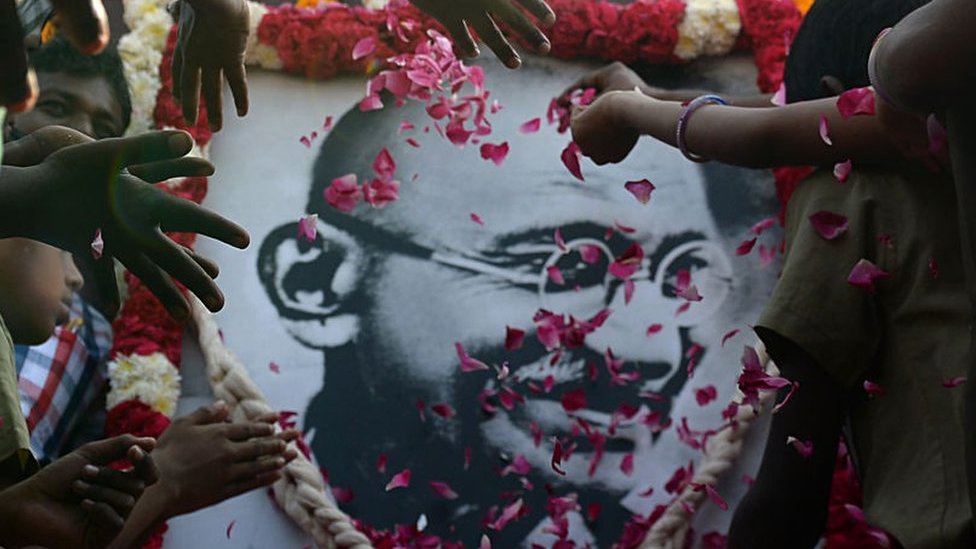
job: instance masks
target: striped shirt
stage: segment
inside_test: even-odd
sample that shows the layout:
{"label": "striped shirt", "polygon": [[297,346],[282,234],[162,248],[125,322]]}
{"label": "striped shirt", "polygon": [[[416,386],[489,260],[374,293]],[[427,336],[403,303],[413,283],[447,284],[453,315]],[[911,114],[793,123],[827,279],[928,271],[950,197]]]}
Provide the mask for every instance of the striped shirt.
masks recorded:
{"label": "striped shirt", "polygon": [[[53,336],[39,346],[16,346],[16,359],[22,411],[30,433],[31,448],[40,463],[46,463],[73,449],[72,441],[80,438],[100,438],[103,408],[100,404],[106,388],[106,363],[112,340],[111,325],[102,315],[75,294],[71,309],[71,319],[66,325],[57,327]],[[97,424],[95,437],[84,436]]]}

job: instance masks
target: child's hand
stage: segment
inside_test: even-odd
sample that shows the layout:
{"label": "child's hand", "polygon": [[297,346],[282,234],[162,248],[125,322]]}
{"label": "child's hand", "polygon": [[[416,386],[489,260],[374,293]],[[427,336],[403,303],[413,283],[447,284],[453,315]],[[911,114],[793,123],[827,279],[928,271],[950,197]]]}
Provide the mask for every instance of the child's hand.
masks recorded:
{"label": "child's hand", "polygon": [[478,55],[478,49],[467,27],[473,28],[477,34],[506,66],[517,69],[522,61],[496,24],[496,19],[504,23],[538,51],[545,53],[549,51],[550,44],[547,38],[516,4],[520,5],[544,25],[548,26],[555,22],[555,14],[544,0],[411,0],[411,2],[441,22],[453,38],[457,46],[464,54],[472,57]]}
{"label": "child's hand", "polygon": [[654,96],[656,92],[662,91],[646,84],[644,80],[626,65],[620,62],[614,62],[586,74],[563,91],[559,98],[560,104],[568,107],[568,99],[575,90],[595,89],[598,96],[611,91],[632,91],[637,88],[647,95]]}
{"label": "child's hand", "polygon": [[630,95],[638,92],[612,91],[601,96],[589,106],[577,108],[573,113],[571,126],[573,139],[584,155],[590,158],[598,165],[620,162],[626,158],[636,144],[640,135],[627,121],[627,110],[623,105]]}
{"label": "child's hand", "polygon": [[228,410],[225,404],[220,403],[201,408],[188,416],[177,419],[162,436],[153,456],[160,469],[160,482],[156,489],[163,494],[167,515],[172,516],[187,513],[271,484],[280,478],[283,467],[297,456],[296,450],[287,448],[287,442],[298,438],[297,431],[289,430],[276,434],[273,424],[277,419],[277,414],[271,414],[257,422],[226,422]]}
{"label": "child's hand", "polygon": [[[190,307],[169,276],[181,282],[213,311],[223,306],[223,296],[213,280],[212,264],[190,254],[165,236],[162,231],[199,232],[240,248],[248,246],[249,238],[245,230],[232,222],[191,202],[173,196],[133,176],[156,181],[174,177],[208,175],[213,171],[212,165],[202,159],[185,157],[192,145],[189,135],[179,131],[162,131],[126,138],[87,141],[48,153],[47,146],[59,140],[53,139],[45,142],[32,134],[24,138],[29,143],[18,145],[27,152],[17,154],[24,157],[42,157],[43,161],[5,179],[4,191],[17,199],[2,227],[12,236],[34,238],[78,254],[91,254],[91,243],[97,229],[101,229],[105,256],[117,258],[152,290],[171,313],[180,318],[188,316]],[[117,306],[118,299],[112,262],[103,258],[95,263],[100,294]],[[127,167],[132,175],[118,171]]]}
{"label": "child's hand", "polygon": [[[24,534],[27,544],[55,547],[103,547],[114,538],[145,488],[155,482],[157,472],[152,460],[146,452],[154,447],[154,439],[125,435],[85,445],[43,469],[35,475],[5,491],[3,496],[15,502],[23,519],[18,526]],[[125,472],[112,470],[105,466],[112,462],[127,457],[135,467]]]}
{"label": "child's hand", "polygon": [[185,120],[190,124],[196,123],[198,113],[198,104],[202,86],[203,97],[206,102],[208,119],[211,129],[217,132],[222,126],[222,78],[226,78],[233,96],[238,116],[244,116],[248,110],[248,95],[244,59],[249,31],[249,8],[244,0],[184,0],[178,3],[178,35],[173,58],[172,68],[174,95],[181,105]]}

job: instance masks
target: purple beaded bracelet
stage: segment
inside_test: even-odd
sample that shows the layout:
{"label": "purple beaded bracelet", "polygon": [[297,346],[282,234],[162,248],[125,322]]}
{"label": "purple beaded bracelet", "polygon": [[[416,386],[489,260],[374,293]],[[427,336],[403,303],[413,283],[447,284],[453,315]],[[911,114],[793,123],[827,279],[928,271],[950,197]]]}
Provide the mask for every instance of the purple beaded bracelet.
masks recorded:
{"label": "purple beaded bracelet", "polygon": [[689,121],[694,113],[699,109],[704,106],[712,104],[723,105],[729,105],[726,100],[716,95],[702,95],[689,102],[684,108],[677,122],[676,137],[676,144],[681,153],[688,159],[694,162],[699,163],[707,162],[709,159],[691,152],[688,147],[686,141],[686,133]]}

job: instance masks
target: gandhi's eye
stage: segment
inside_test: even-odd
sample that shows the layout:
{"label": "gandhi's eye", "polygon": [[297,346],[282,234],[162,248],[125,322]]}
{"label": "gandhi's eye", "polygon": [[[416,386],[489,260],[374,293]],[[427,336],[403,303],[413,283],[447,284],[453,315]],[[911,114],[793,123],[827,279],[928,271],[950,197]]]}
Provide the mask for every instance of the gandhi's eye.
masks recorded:
{"label": "gandhi's eye", "polygon": [[662,265],[662,294],[666,297],[674,297],[679,290],[682,283],[678,278],[690,275],[690,281],[695,284],[701,273],[709,268],[709,262],[702,250],[689,249],[671,258],[668,264]]}
{"label": "gandhi's eye", "polygon": [[[612,261],[609,250],[602,242],[592,239],[579,239],[566,243],[565,251],[557,249],[551,256],[545,267],[555,267],[557,275],[550,276],[548,272],[544,289],[546,293],[554,293],[564,291],[576,291],[605,285],[609,266]],[[553,280],[554,276],[562,279],[563,283]]]}

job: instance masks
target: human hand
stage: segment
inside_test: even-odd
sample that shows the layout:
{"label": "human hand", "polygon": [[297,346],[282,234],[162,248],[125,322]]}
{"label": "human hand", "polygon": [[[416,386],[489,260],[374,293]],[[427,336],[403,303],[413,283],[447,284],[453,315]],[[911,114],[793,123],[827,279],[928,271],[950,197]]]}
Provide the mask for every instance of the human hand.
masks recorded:
{"label": "human hand", "polygon": [[[154,447],[155,439],[125,435],[88,444],[47,466],[35,475],[5,491],[3,499],[16,505],[20,518],[17,525],[22,543],[55,547],[103,547],[114,538],[145,488],[156,481],[158,472],[151,457],[146,452]],[[128,459],[134,466],[129,472],[110,469],[107,464],[120,459]]]}
{"label": "human hand", "polygon": [[[598,165],[620,162],[627,157],[638,141],[640,134],[627,123],[627,110],[624,105],[631,95],[639,92],[612,91],[601,96],[588,106],[575,108],[572,115],[571,128],[574,142],[579,146],[582,154],[590,158]],[[648,98],[644,98],[651,101],[655,100]]]}
{"label": "human hand", "polygon": [[160,469],[160,482],[157,488],[166,500],[165,507],[169,516],[184,514],[271,484],[280,478],[282,468],[297,456],[296,450],[287,448],[287,443],[298,438],[298,431],[288,430],[275,434],[274,424],[279,418],[274,412],[254,422],[227,423],[228,411],[226,404],[218,403],[212,406],[200,408],[190,415],[177,419],[163,434],[153,456]]}
{"label": "human hand", "polygon": [[[29,67],[24,44],[24,32],[18,17],[15,0],[0,0],[0,69],[0,105],[8,106],[13,113],[30,110],[37,98],[38,92],[36,77]],[[56,20],[62,33],[82,53],[95,54],[103,50],[109,42],[109,29],[107,16],[101,0],[51,0]]]}
{"label": "human hand", "polygon": [[174,97],[180,102],[185,120],[190,124],[195,123],[198,113],[198,101],[202,90],[207,107],[208,121],[212,130],[217,132],[222,126],[222,76],[227,78],[235,103],[238,116],[245,116],[248,110],[248,95],[244,59],[249,31],[249,10],[245,0],[183,0],[177,4],[179,11],[177,19],[178,31],[172,66]]}
{"label": "human hand", "polygon": [[[40,135],[31,134],[18,142],[13,155],[21,159],[44,159],[40,163],[23,169],[19,178],[5,189],[20,198],[6,221],[17,236],[37,239],[77,254],[91,254],[90,245],[96,229],[100,229],[104,243],[104,257],[95,262],[95,281],[102,295],[116,306],[118,301],[113,265],[105,257],[116,257],[154,293],[174,316],[185,319],[189,313],[189,305],[167,274],[181,282],[212,310],[220,310],[224,298],[213,280],[217,273],[215,264],[173,243],[162,231],[197,232],[241,248],[248,246],[249,237],[244,229],[220,216],[189,201],[175,197],[135,176],[153,182],[174,177],[211,174],[213,169],[208,161],[184,156],[193,145],[187,133],[175,131],[153,132],[135,137],[94,141],[62,128],[66,136],[53,136],[54,129]],[[56,148],[64,142],[79,144]],[[127,166],[130,174],[118,173]]]}
{"label": "human hand", "polygon": [[477,46],[468,29],[473,29],[478,35],[508,68],[517,68],[522,63],[517,53],[498,27],[497,21],[505,22],[514,33],[527,40],[531,46],[541,53],[547,53],[550,48],[549,40],[516,4],[520,5],[533,16],[544,26],[551,26],[555,21],[555,14],[544,0],[411,0],[412,3],[438,20],[450,33],[461,52],[472,57],[479,55]]}
{"label": "human hand", "polygon": [[929,142],[925,119],[919,115],[897,109],[886,100],[876,94],[875,99],[875,112],[887,135],[893,144],[906,159],[924,161],[932,157],[929,147]]}
{"label": "human hand", "polygon": [[613,91],[631,91],[636,88],[646,95],[654,96],[664,90],[650,86],[638,75],[626,65],[620,62],[615,62],[594,70],[586,74],[565,89],[559,97],[559,104],[569,108],[569,99],[576,90],[595,89],[597,96]]}

